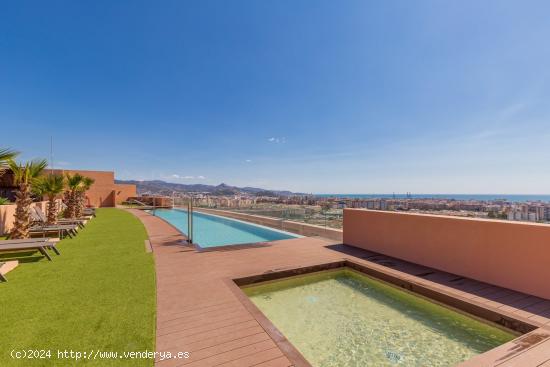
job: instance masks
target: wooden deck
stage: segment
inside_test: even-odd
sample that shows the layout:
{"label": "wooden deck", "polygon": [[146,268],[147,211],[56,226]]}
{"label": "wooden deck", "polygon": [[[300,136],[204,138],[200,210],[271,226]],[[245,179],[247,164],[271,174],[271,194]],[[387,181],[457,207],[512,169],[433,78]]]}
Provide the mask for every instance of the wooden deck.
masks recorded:
{"label": "wooden deck", "polygon": [[347,259],[379,271],[408,280],[489,310],[495,310],[504,315],[530,323],[538,329],[464,363],[463,366],[541,366],[550,367],[550,301],[468,279],[370,252],[353,248],[320,238],[302,238],[273,242],[268,245],[200,252],[184,244],[185,238],[179,231],[164,221],[143,211],[129,209],[145,224],[155,256],[157,279],[157,322],[156,351],[189,352],[191,358],[185,359],[156,360],[156,366],[260,366],[269,367],[307,365],[283,337],[266,328],[261,316],[251,310],[229,283],[230,279]]}

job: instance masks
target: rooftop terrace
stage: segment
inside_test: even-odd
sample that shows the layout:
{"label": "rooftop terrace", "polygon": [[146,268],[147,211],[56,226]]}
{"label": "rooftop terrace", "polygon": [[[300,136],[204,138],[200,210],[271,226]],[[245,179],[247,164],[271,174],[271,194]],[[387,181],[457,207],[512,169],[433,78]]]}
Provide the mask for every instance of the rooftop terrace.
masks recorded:
{"label": "rooftop terrace", "polygon": [[[187,243],[185,235],[165,220],[146,211],[131,209],[97,209],[97,218],[88,219],[71,239],[65,238],[57,246],[61,254],[44,257],[35,253],[1,251],[0,260],[21,260],[21,265],[8,274],[9,281],[0,285],[0,304],[7,332],[0,336],[0,365],[19,364],[6,352],[17,348],[62,347],[80,351],[89,349],[124,352],[150,350],[162,353],[153,358],[119,360],[122,365],[197,366],[311,366],[300,352],[242,291],[240,286],[323,270],[348,267],[399,288],[511,331],[517,338],[463,362],[460,366],[550,366],[550,299],[547,292],[550,226],[545,225],[349,209],[344,212],[345,232],[338,230],[247,214],[208,210],[213,213],[303,234],[309,237],[205,249]],[[53,357],[54,363],[70,365],[75,361]],[[164,358],[167,354],[187,353],[185,358]],[[47,315],[35,311],[46,308]]]}
{"label": "rooftop terrace", "polygon": [[241,292],[233,280],[254,276],[261,279],[292,274],[298,269],[327,264],[346,262],[360,266],[377,277],[484,317],[527,334],[464,363],[465,366],[550,366],[550,304],[549,300],[415,264],[370,251],[344,245],[338,242],[321,238],[301,238],[270,243],[260,247],[256,246],[229,248],[217,251],[202,252],[183,244],[186,238],[173,227],[160,219],[138,210],[131,212],[143,221],[148,232],[155,256],[157,280],[157,326],[156,347],[158,351],[189,351],[190,359],[156,361],[157,366],[310,366],[294,347]]}

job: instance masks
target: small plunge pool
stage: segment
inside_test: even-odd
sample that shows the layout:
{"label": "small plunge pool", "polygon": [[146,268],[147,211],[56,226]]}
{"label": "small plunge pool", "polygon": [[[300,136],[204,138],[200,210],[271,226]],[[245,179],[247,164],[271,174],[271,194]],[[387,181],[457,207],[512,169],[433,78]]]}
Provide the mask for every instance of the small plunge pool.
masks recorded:
{"label": "small plunge pool", "polygon": [[517,336],[504,330],[409,293],[348,268],[326,271],[274,281],[243,286],[243,291],[251,300],[304,356],[314,367],[420,366],[452,366],[509,341]]}

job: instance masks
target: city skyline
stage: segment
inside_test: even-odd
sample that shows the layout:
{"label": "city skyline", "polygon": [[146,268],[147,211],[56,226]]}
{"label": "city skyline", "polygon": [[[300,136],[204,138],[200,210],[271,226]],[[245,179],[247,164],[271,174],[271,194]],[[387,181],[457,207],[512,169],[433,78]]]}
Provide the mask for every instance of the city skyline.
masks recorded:
{"label": "city skyline", "polygon": [[4,145],[23,152],[21,159],[50,156],[50,135],[54,142],[54,167],[70,169],[115,170],[118,179],[159,180],[180,183],[226,184],[311,193],[367,193],[550,194],[550,151],[546,146],[550,138],[549,79],[550,50],[545,46],[550,30],[545,17],[550,5],[541,1],[516,2],[504,1],[445,3],[430,1],[382,3],[351,1],[345,3],[290,1],[271,3],[236,1],[229,6],[217,1],[151,4],[146,2],[46,3],[29,1],[6,4],[0,17],[1,52],[9,57],[0,58],[0,121]]}

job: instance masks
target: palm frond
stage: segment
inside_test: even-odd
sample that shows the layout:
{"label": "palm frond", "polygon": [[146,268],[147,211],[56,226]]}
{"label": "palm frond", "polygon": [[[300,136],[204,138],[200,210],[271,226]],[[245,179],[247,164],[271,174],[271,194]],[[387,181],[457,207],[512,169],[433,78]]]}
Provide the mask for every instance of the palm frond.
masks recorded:
{"label": "palm frond", "polygon": [[0,148],[0,166],[6,166],[8,160],[13,159],[19,154],[19,152],[12,150],[8,148]]}
{"label": "palm frond", "polygon": [[8,164],[9,168],[13,171],[15,184],[19,184],[23,183],[26,184],[30,184],[38,178],[47,166],[47,160],[34,160],[23,163],[18,163],[12,159],[8,159]]}
{"label": "palm frond", "polygon": [[51,196],[55,196],[63,192],[65,188],[65,178],[61,175],[50,174],[50,175],[41,176],[34,181],[33,186],[33,192],[40,196],[46,195]]}
{"label": "palm frond", "polygon": [[86,191],[89,190],[95,181],[95,179],[88,177],[83,177],[81,187],[82,191]]}
{"label": "palm frond", "polygon": [[32,179],[30,180],[36,179],[41,175],[48,165],[48,164],[47,160],[43,159],[36,159],[28,163],[29,178]]}
{"label": "palm frond", "polygon": [[78,173],[73,174],[67,173],[66,175],[66,179],[67,187],[71,190],[77,190],[82,184],[84,178],[85,177]]}

